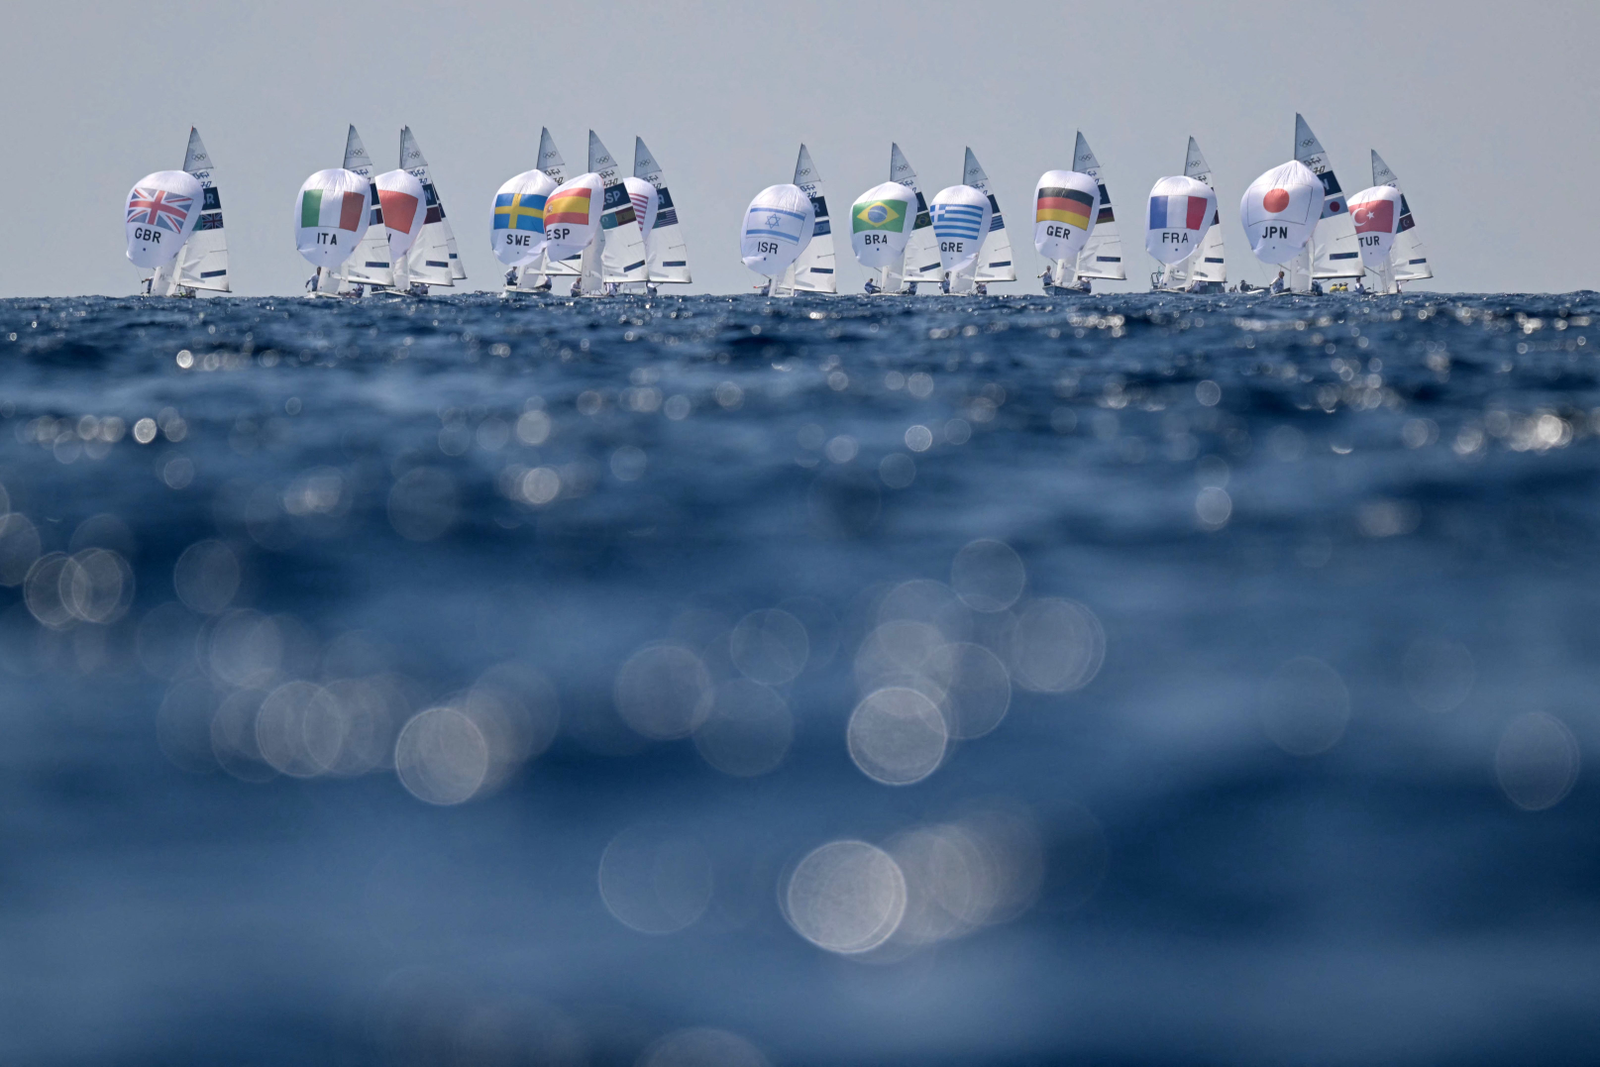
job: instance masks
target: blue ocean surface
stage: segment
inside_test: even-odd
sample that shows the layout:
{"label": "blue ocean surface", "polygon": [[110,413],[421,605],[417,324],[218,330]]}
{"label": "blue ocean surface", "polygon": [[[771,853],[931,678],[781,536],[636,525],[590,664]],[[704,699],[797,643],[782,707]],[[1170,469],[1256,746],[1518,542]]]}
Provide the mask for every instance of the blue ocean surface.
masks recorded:
{"label": "blue ocean surface", "polygon": [[1286,1064],[1586,1063],[1600,1035],[1600,554],[1599,294],[1555,296],[939,298],[283,299],[0,300],[0,1061],[21,1064]]}

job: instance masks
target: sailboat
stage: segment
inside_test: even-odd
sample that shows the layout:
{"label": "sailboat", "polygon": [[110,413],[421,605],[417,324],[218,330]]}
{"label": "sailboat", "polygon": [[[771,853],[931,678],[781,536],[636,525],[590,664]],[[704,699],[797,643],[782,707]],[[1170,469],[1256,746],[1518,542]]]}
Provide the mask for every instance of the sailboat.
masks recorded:
{"label": "sailboat", "polygon": [[802,292],[823,293],[836,293],[835,251],[822,180],[805,144],[799,148],[793,183],[810,197],[814,216],[812,239],[786,271],[773,290],[774,295],[795,295]]}
{"label": "sailboat", "polygon": [[1293,294],[1293,290],[1284,283],[1284,275],[1296,262],[1305,261],[1324,206],[1325,196],[1323,183],[1309,167],[1297,160],[1291,160],[1259,176],[1246,190],[1240,202],[1240,221],[1252,251],[1261,262],[1284,269],[1270,291],[1273,296]]}
{"label": "sailboat", "polygon": [[896,269],[892,269],[884,275],[884,284],[891,287],[886,292],[900,292],[915,295],[917,283],[941,284],[943,269],[925,198],[918,186],[915,173],[896,143],[892,143],[890,180],[906,186],[914,196],[916,212],[912,231],[906,244],[903,263]]}
{"label": "sailboat", "polygon": [[393,288],[394,280],[390,250],[376,183],[372,180],[377,172],[353,124],[348,129],[343,168],[370,180],[369,227],[361,243],[343,266],[340,291],[360,296],[365,288],[378,289]]}
{"label": "sailboat", "polygon": [[1100,182],[1084,172],[1054,170],[1045,172],[1036,184],[1034,239],[1035,248],[1048,264],[1042,276],[1044,293],[1053,297],[1087,293],[1089,283],[1076,280],[1076,265],[1098,226]]}
{"label": "sailboat", "polygon": [[1321,291],[1323,281],[1330,283],[1330,288],[1341,289],[1362,278],[1365,272],[1360,257],[1359,244],[1342,189],[1323,147],[1302,116],[1296,113],[1295,158],[1319,177],[1324,188],[1324,208],[1305,255],[1291,265],[1290,288],[1297,292]]}
{"label": "sailboat", "polygon": [[[204,190],[195,176],[187,172],[168,170],[145,175],[129,191],[125,206],[125,235],[127,259],[137,267],[155,272],[175,262],[195,230],[204,198]],[[153,274],[145,278],[145,295],[151,295]]]}
{"label": "sailboat", "polygon": [[1399,290],[1393,281],[1391,253],[1394,240],[1398,233],[1402,194],[1396,186],[1376,185],[1349,196],[1348,205],[1357,234],[1364,269],[1376,276],[1378,294],[1397,294]]}
{"label": "sailboat", "polygon": [[191,127],[183,171],[198,179],[202,189],[202,207],[194,229],[175,260],[156,269],[150,280],[148,294],[191,297],[202,291],[231,293],[228,276],[228,257],[219,192],[211,159],[196,129]]}
{"label": "sailboat", "polygon": [[421,234],[402,263],[395,265],[395,287],[425,296],[431,287],[453,287],[456,281],[465,279],[464,269],[460,267],[454,236],[445,215],[443,205],[431,177],[429,167],[410,128],[406,126],[401,130],[400,168],[407,171],[422,184],[425,196],[426,214]]}
{"label": "sailboat", "polygon": [[614,295],[627,283],[646,283],[648,258],[641,225],[616,162],[594,131],[590,129],[588,171],[599,176],[604,188],[599,275],[587,270],[580,279],[577,291],[585,295]]}
{"label": "sailboat", "polygon": [[[1226,271],[1223,234],[1217,214],[1193,255],[1175,265],[1165,267],[1153,281],[1153,289],[1160,291],[1176,291],[1196,293],[1225,291]],[[1211,171],[1195,139],[1191,135],[1189,139],[1184,173],[1215,191]]]}
{"label": "sailboat", "polygon": [[809,194],[796,184],[770,186],[758,193],[747,208],[741,230],[741,260],[751,269],[767,279],[762,295],[776,295],[777,285],[814,237],[815,214]]}
{"label": "sailboat", "polygon": [[1089,279],[1125,280],[1126,276],[1123,261],[1120,235],[1100,164],[1080,131],[1076,136],[1073,171],[1089,175],[1098,183],[1098,214],[1094,228],[1078,257],[1076,274],[1079,287],[1085,292],[1090,291]]}
{"label": "sailboat", "polygon": [[[1390,249],[1390,279],[1397,293],[1401,282],[1429,279],[1434,277],[1425,252],[1415,229],[1415,222],[1405,196],[1401,189],[1399,230]],[[1390,186],[1400,189],[1398,181],[1392,171],[1374,149],[1371,153],[1373,186]]]}
{"label": "sailboat", "polygon": [[944,274],[941,287],[945,294],[973,294],[977,293],[975,277],[980,253],[989,232],[992,219],[992,206],[988,195],[972,186],[964,184],[947,188],[937,193],[929,206]]}
{"label": "sailboat", "polygon": [[331,168],[314,173],[302,185],[296,206],[296,248],[317,270],[307,285],[308,296],[336,298],[345,263],[361,244],[369,228],[371,178],[340,168]]}
{"label": "sailboat", "polygon": [[923,204],[921,195],[908,185],[892,180],[869,189],[856,199],[850,210],[852,250],[859,264],[873,274],[866,283],[865,290],[868,294],[900,295],[908,291],[899,287],[915,220]]}
{"label": "sailboat", "polygon": [[642,231],[647,252],[646,289],[652,292],[659,284],[688,284],[692,282],[683,235],[675,205],[659,165],[641,138],[636,137],[633,179],[645,182],[654,189],[656,201],[652,218],[646,220],[638,211],[638,198],[633,199],[642,230],[648,222],[648,229]]}
{"label": "sailboat", "polygon": [[[546,249],[535,261],[520,268],[516,284],[506,286],[506,292],[551,292],[555,276],[576,277],[582,253],[576,253],[565,259],[553,258]],[[542,128],[536,169],[544,173],[559,186],[568,179],[566,165],[547,128]]]}
{"label": "sailboat", "polygon": [[989,283],[1017,281],[1017,277],[1011,246],[1003,215],[997,200],[989,185],[987,176],[972,150],[968,146],[965,151],[963,183],[978,190],[988,198],[992,210],[988,233],[979,252],[974,278],[975,290],[979,295],[985,294]]}

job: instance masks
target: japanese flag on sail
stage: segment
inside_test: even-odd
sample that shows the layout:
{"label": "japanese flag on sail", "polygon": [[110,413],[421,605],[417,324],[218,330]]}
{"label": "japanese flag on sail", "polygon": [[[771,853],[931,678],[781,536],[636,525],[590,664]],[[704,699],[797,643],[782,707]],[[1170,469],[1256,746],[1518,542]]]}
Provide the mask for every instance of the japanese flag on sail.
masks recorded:
{"label": "japanese flag on sail", "polygon": [[296,205],[296,240],[298,252],[315,266],[331,269],[339,266],[353,253],[365,235],[370,219],[367,208],[371,184],[369,179],[344,168],[333,168],[313,173],[302,186]]}
{"label": "japanese flag on sail", "polygon": [[1216,194],[1202,182],[1185,175],[1161,178],[1152,189],[1148,207],[1148,223],[1145,243],[1148,252],[1163,265],[1177,263],[1195,253],[1216,216]]}
{"label": "japanese flag on sail", "polygon": [[129,191],[125,214],[125,233],[128,259],[141,268],[156,268],[172,261],[195,228],[200,216],[204,197],[200,181],[184,171],[162,171],[145,176]]}
{"label": "japanese flag on sail", "polygon": [[1322,181],[1304,163],[1291,160],[1261,175],[1247,189],[1241,201],[1241,221],[1254,252],[1264,263],[1286,265],[1301,253],[1309,240],[1322,213],[1324,193]]}

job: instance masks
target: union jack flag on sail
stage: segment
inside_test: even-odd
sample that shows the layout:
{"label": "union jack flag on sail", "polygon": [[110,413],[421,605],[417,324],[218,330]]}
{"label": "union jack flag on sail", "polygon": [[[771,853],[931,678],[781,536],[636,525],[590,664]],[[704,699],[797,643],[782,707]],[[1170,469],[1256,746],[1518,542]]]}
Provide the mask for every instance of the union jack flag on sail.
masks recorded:
{"label": "union jack flag on sail", "polygon": [[135,187],[127,208],[127,223],[137,222],[180,233],[193,205],[193,197],[178,195],[165,190]]}

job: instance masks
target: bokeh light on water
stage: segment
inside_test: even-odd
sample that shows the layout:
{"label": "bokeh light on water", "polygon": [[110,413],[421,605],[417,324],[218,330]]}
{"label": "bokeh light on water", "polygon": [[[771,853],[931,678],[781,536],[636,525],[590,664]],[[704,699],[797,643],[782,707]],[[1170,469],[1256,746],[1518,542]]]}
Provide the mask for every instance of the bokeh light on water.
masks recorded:
{"label": "bokeh light on water", "polygon": [[1594,742],[1591,484],[1600,436],[1591,306],[1582,298],[1291,299],[1120,297],[1069,301],[1030,296],[980,300],[672,298],[312,302],[67,300],[0,302],[0,671],[6,684],[0,1060],[20,1062],[171,1062],[675,1064],[1292,1061],[1434,1063],[1482,1048],[1484,1059],[1577,1062],[1594,1046],[1590,851],[1598,801],[1583,757]]}

